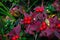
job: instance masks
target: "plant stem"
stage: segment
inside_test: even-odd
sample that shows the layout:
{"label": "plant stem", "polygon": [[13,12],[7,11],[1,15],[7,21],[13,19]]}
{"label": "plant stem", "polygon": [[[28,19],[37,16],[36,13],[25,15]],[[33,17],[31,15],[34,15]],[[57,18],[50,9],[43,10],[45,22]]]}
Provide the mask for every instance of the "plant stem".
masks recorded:
{"label": "plant stem", "polygon": [[30,0],[28,0],[28,7],[29,9],[30,1]]}
{"label": "plant stem", "polygon": [[37,0],[25,11],[27,12],[39,1]]}
{"label": "plant stem", "polygon": [[37,40],[38,33],[35,34],[35,39],[33,40]]}

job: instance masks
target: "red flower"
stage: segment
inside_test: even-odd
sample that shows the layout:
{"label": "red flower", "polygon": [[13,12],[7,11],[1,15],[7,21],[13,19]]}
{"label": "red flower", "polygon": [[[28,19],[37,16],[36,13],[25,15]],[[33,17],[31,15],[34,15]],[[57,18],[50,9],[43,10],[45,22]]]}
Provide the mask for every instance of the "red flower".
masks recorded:
{"label": "red flower", "polygon": [[46,29],[47,27],[46,23],[44,22],[42,22],[42,24],[40,28],[40,31],[42,31]]}
{"label": "red flower", "polygon": [[12,37],[12,40],[16,40],[16,38],[14,37]]}
{"label": "red flower", "polygon": [[43,12],[44,11],[44,7],[38,7],[34,10],[36,10],[36,12]]}
{"label": "red flower", "polygon": [[40,27],[40,31],[43,31],[43,29],[44,28]]}
{"label": "red flower", "polygon": [[20,37],[17,35],[16,35],[12,37],[12,40],[16,40]]}
{"label": "red flower", "polygon": [[29,24],[31,23],[31,19],[33,18],[29,17],[25,17],[24,19],[24,23]]}
{"label": "red flower", "polygon": [[57,28],[60,28],[60,24],[57,24]]}
{"label": "red flower", "polygon": [[42,25],[45,26],[47,24],[44,22],[42,22]]}
{"label": "red flower", "polygon": [[19,37],[20,36],[16,35],[15,38],[18,39]]}

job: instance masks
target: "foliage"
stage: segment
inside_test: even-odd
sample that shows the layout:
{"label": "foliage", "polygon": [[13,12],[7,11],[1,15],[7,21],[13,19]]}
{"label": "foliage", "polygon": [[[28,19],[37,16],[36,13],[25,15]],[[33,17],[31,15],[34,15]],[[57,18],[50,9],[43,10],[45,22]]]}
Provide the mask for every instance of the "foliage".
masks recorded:
{"label": "foliage", "polygon": [[[51,35],[52,34],[54,34],[60,39],[59,37],[60,37],[60,36],[58,36],[56,35],[60,35],[58,32],[60,31],[58,29],[60,28],[57,28],[59,26],[60,27],[60,8],[59,1],[57,0],[53,1],[55,0],[1,0],[0,3],[0,36],[3,38],[0,38],[2,40],[8,40],[12,38],[11,36],[15,36],[14,37],[17,35],[18,36],[18,40],[30,40],[28,39],[33,40],[37,40],[35,39],[40,40],[39,38],[42,36],[46,36],[45,33],[47,33],[47,37]],[[55,30],[54,32],[50,31],[53,29]],[[50,27],[54,27],[56,28],[55,29],[54,28],[50,28]],[[58,24],[55,26],[54,25],[54,24]],[[41,25],[38,27],[36,26]],[[52,18],[52,19],[49,18],[53,17]],[[46,28],[47,29],[45,31],[45,29]],[[45,28],[42,28],[44,27],[45,27]],[[51,34],[49,34],[50,32]],[[49,28],[47,28],[46,27],[47,27]]]}

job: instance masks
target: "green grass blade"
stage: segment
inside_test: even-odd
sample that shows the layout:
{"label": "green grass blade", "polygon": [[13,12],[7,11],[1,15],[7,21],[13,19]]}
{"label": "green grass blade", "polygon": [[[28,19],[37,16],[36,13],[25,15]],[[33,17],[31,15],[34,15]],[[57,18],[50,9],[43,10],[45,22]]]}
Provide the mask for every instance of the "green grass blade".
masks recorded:
{"label": "green grass blade", "polygon": [[6,12],[4,9],[0,8],[0,11]]}
{"label": "green grass blade", "polygon": [[2,19],[2,16],[0,16],[0,19]]}
{"label": "green grass blade", "polygon": [[25,11],[27,12],[39,1],[37,0]]}
{"label": "green grass blade", "polygon": [[1,14],[6,15],[8,15],[4,12],[2,12],[0,11]]}
{"label": "green grass blade", "polygon": [[8,16],[13,19],[15,20],[15,19],[10,13],[5,11],[2,9],[1,11],[0,9],[0,13],[4,15]]}
{"label": "green grass blade", "polygon": [[1,6],[7,11],[8,11],[8,7],[7,9],[0,1],[0,6]]}

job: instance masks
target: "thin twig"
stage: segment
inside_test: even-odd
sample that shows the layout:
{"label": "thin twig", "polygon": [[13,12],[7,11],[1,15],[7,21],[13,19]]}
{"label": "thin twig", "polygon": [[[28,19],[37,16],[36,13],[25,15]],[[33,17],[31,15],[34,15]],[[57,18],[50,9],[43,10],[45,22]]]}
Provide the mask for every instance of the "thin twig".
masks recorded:
{"label": "thin twig", "polygon": [[29,9],[30,1],[30,0],[28,0],[28,7]]}

